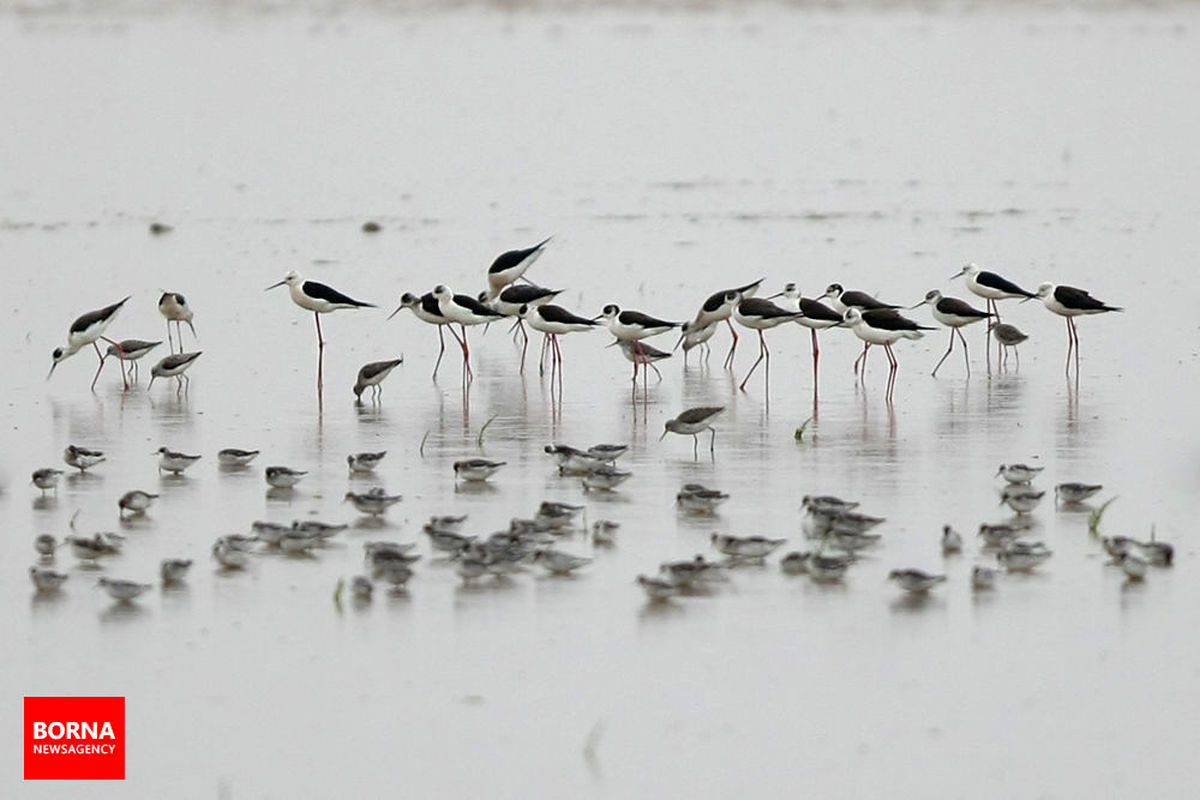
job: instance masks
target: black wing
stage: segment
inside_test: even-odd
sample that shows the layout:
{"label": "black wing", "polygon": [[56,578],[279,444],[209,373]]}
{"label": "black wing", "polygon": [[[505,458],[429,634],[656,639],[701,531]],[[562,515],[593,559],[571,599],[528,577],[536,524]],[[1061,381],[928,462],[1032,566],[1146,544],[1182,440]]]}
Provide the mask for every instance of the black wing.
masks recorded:
{"label": "black wing", "polygon": [[804,317],[819,321],[842,322],[844,317],[833,309],[814,299],[806,298],[800,298],[800,310]]}
{"label": "black wing", "polygon": [[988,312],[975,308],[961,299],[944,297],[936,303],[936,309],[942,313],[962,317],[986,318],[992,315]]}
{"label": "black wing", "polygon": [[887,309],[894,309],[900,307],[895,305],[883,303],[865,292],[849,290],[851,291],[844,291],[839,298],[843,304],[849,307],[857,307],[864,310]]}
{"label": "black wing", "polygon": [[492,317],[503,317],[504,315],[497,311],[483,304],[473,297],[463,294],[454,294],[453,299],[455,304],[467,309],[477,316]]}
{"label": "black wing", "polygon": [[531,303],[544,298],[553,297],[562,292],[562,290],[553,290],[530,284],[513,284],[503,290],[499,297],[501,301],[518,305]]}
{"label": "black wing", "polygon": [[427,293],[421,296],[420,301],[421,307],[423,311],[432,316],[440,317],[444,317],[441,311],[437,298],[431,293]]}
{"label": "black wing", "polygon": [[934,330],[933,327],[920,325],[914,321],[904,317],[889,307],[882,309],[874,309],[863,312],[862,316],[865,322],[872,327],[882,330],[893,331],[907,331]]}
{"label": "black wing", "polygon": [[368,363],[361,368],[359,374],[360,379],[367,380],[402,363],[402,358],[392,360]]}
{"label": "black wing", "polygon": [[743,299],[738,306],[739,313],[745,316],[751,316],[763,319],[790,318],[801,316],[800,312],[793,312],[778,306],[766,299],[753,297]]}
{"label": "black wing", "polygon": [[983,286],[1008,293],[1014,294],[1028,298],[1036,297],[1037,295],[1024,289],[995,273],[988,271],[981,271],[975,278],[976,282]]}
{"label": "black wing", "polygon": [[1060,285],[1054,289],[1054,298],[1066,308],[1087,311],[1120,311],[1120,308],[1109,306],[1093,297],[1086,291],[1075,287]]}
{"label": "black wing", "polygon": [[551,304],[547,304],[538,308],[537,311],[545,321],[553,323],[574,325],[576,324],[594,326],[599,324],[593,320],[581,317],[559,306]]}
{"label": "black wing", "polygon": [[647,329],[664,327],[669,328],[679,327],[682,323],[670,322],[658,319],[637,311],[623,311],[618,315],[618,319],[622,324],[639,326]]}
{"label": "black wing", "polygon": [[98,310],[86,313],[75,320],[70,329],[71,334],[81,332],[94,325],[114,315],[132,296],[127,296],[122,300]]}
{"label": "black wing", "polygon": [[355,300],[324,284],[313,281],[303,281],[302,290],[308,296],[331,303],[342,305],[348,305],[356,307],[376,307],[372,304]]}
{"label": "black wing", "polygon": [[540,252],[552,237],[547,237],[545,240],[530,248],[505,252],[498,256],[489,268],[488,274],[492,275],[516,267],[532,255]]}

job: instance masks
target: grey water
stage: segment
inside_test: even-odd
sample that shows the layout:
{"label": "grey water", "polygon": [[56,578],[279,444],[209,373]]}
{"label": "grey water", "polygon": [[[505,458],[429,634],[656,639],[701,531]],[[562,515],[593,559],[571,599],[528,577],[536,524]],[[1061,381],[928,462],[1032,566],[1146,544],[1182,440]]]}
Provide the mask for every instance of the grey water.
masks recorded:
{"label": "grey water", "polygon": [[[1200,461],[1195,334],[1200,58],[1196,9],[1001,5],[815,9],[766,4],[657,9],[474,5],[403,13],[372,3],[300,9],[116,5],[7,8],[0,18],[0,263],[3,274],[0,536],[0,717],[18,719],[22,695],[125,695],[128,780],[113,784],[22,783],[18,726],[0,726],[5,797],[310,797],[345,791],[440,796],[889,796],[984,797],[1185,796],[1197,737],[1200,586],[1194,578]],[[758,342],[743,330],[733,372],[720,368],[730,335],[719,330],[708,362],[674,356],[634,394],[628,365],[603,332],[565,336],[561,400],[538,374],[536,338],[524,376],[504,325],[469,333],[476,379],[464,392],[453,340],[434,383],[437,334],[406,311],[386,321],[403,291],[480,291],[492,257],[554,236],[529,278],[565,291],[559,303],[591,317],[607,302],[682,321],[713,291],[763,277],[765,295],[794,280],[812,296],[834,281],[912,306],[932,287],[975,301],[952,275],[973,260],[1030,288],[1045,280],[1081,286],[1126,312],[1081,319],[1079,379],[1065,378],[1066,326],[1038,303],[1003,302],[1000,313],[1028,333],[1019,369],[987,364],[982,326],[969,327],[971,377],[956,350],[932,379],[947,333],[899,344],[895,400],[886,402],[884,355],[873,349],[861,384],[850,369],[861,345],[846,330],[822,333],[819,393],[814,393],[808,331],[792,324],[766,333],[772,362],[738,392]],[[802,494],[843,494],[884,518],[883,541],[837,586],[782,575],[776,561],[740,568],[710,594],[649,606],[633,579],[666,560],[710,555],[711,532],[788,537],[787,549],[806,549],[799,509]],[[971,593],[970,567],[992,561],[969,533],[1003,518],[996,466],[1016,460],[1044,466],[1041,489],[1069,479],[1104,484],[1102,532],[1174,542],[1178,563],[1129,585],[1088,533],[1087,514],[1044,502],[1031,516],[1055,556],[1034,574],[1004,576],[992,593]],[[431,514],[468,513],[467,533],[488,534],[546,499],[585,504],[587,518],[621,522],[616,545],[603,550],[576,533],[559,546],[596,560],[569,580],[528,573],[466,587],[419,531]],[[85,349],[44,377],[75,316],[132,294],[110,336],[165,340],[159,291],[183,292],[196,314],[190,389],[147,380],[153,353],[129,392],[112,363],[89,392],[96,357]],[[248,533],[251,521],[311,518],[352,526],[309,560],[260,554],[243,573],[219,572],[208,551],[217,535]],[[75,529],[126,533],[125,553],[89,571],[63,550],[54,563],[72,576],[59,595],[35,595],[27,579],[36,534],[65,535]],[[362,541],[417,541],[424,556],[406,594],[335,603],[336,583],[361,571]],[[556,473],[543,445],[627,442],[633,478],[614,493],[592,493]],[[314,320],[271,285],[292,268],[379,307],[325,315],[324,396],[318,403]],[[93,586],[98,575],[152,581],[164,556],[196,560],[187,585],[117,606]],[[44,497],[27,478],[73,443],[106,451],[109,460]],[[690,405],[723,405],[713,455],[663,431],[663,422]],[[356,406],[350,388],[359,365],[403,354],[378,403]],[[701,482],[732,494],[715,518],[681,516],[673,497],[684,482]],[[884,579],[891,568],[945,571],[949,581],[915,603]],[[342,496],[377,484],[405,498],[377,524],[360,517]],[[455,485],[452,462],[477,455],[509,462],[486,486]],[[153,451],[163,445],[204,457],[179,478],[158,474]],[[291,494],[268,493],[261,470],[272,463],[310,471]],[[162,494],[145,516],[121,522],[115,501],[133,487]],[[374,480],[347,477],[347,453],[388,450]],[[964,555],[944,559],[937,542],[946,522],[969,535]],[[263,450],[243,472],[217,468],[222,447]]]}

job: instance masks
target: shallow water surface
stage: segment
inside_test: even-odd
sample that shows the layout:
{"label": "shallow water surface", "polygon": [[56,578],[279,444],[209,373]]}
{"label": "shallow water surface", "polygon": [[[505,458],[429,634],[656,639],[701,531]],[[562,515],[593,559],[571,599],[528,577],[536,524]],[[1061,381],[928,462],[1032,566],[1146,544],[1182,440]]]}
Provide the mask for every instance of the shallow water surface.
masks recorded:
{"label": "shallow water surface", "polygon": [[[17,726],[0,728],[6,797],[325,797],[348,786],[429,796],[699,796],[818,794],[825,796],[1181,796],[1195,737],[1198,583],[1193,579],[1198,476],[1193,306],[1200,56],[1194,13],[823,14],[760,7],[743,14],[497,14],[216,17],[5,17],[0,24],[0,107],[13,110],[1,135],[0,260],[6,265],[5,388],[0,601],[7,608],[0,711],[15,720],[22,694],[126,695],[129,779],[114,785],[21,783]],[[970,328],[971,378],[956,351],[932,379],[947,334],[901,343],[894,403],[885,402],[885,357],[873,349],[863,383],[850,370],[860,345],[845,330],[822,333],[819,394],[814,393],[808,333],[793,324],[768,332],[771,366],[737,391],[758,342],[744,330],[732,374],[720,368],[729,333],[718,331],[710,360],[675,356],[634,393],[628,364],[602,333],[565,336],[562,399],[519,356],[503,325],[470,332],[476,379],[464,392],[452,340],[435,383],[436,333],[406,311],[386,322],[402,291],[478,291],[493,256],[555,235],[528,277],[566,291],[558,302],[588,316],[610,303],[685,320],[711,291],[763,277],[765,295],[794,280],[810,295],[835,281],[911,306],[931,287],[966,296],[951,274],[973,259],[1031,287],[1046,279],[1083,286],[1128,311],[1080,321],[1082,375],[1064,379],[1065,326],[1038,303],[1001,305],[1004,316],[1030,334],[1018,369],[987,368],[982,329]],[[781,575],[777,558],[737,569],[709,594],[649,606],[633,580],[666,560],[709,554],[712,532],[775,535],[804,550],[799,498],[827,492],[853,498],[886,520],[882,539],[838,586]],[[1071,479],[1105,484],[1102,532],[1174,541],[1179,563],[1129,585],[1087,532],[1087,511],[1039,506],[1032,531],[1056,552],[1044,568],[972,595],[970,567],[990,561],[970,533],[1012,515],[998,504],[997,465],[1016,460],[1045,466],[1040,488]],[[596,549],[579,533],[559,545],[596,560],[572,578],[543,577],[540,570],[466,586],[419,531],[431,514],[469,513],[468,532],[484,536],[546,499],[585,504],[586,519],[621,522],[616,546]],[[187,294],[202,351],[185,394],[159,381],[125,392],[111,363],[90,393],[95,356],[84,350],[43,377],[74,316],[132,294],[113,336],[161,339],[160,289]],[[208,551],[217,535],[248,533],[251,521],[309,518],[352,524],[310,559],[261,553],[244,572],[217,572]],[[75,528],[125,533],[125,552],[90,571],[62,552],[55,563],[72,575],[60,595],[33,595],[26,576],[35,534],[64,535]],[[364,540],[417,541],[424,556],[407,593],[334,603],[336,582],[359,572]],[[556,476],[543,445],[627,442],[633,479],[611,494]],[[380,307],[325,316],[324,403],[317,404],[314,322],[272,284],[293,268]],[[188,584],[121,607],[90,587],[101,574],[150,581],[164,556],[196,559]],[[25,481],[35,467],[57,465],[68,442],[105,450],[109,460],[44,497]],[[723,404],[713,456],[662,429],[685,406]],[[379,403],[356,406],[349,388],[360,364],[404,354]],[[703,482],[733,495],[712,519],[679,514],[673,497],[685,482]],[[378,523],[361,518],[341,497],[377,484],[405,498]],[[915,602],[884,577],[908,565],[948,573],[948,583]],[[452,462],[479,455],[509,462],[486,486],[455,485]],[[204,457],[180,478],[158,474],[153,451],[163,445]],[[119,521],[115,500],[131,487],[162,494],[144,517]],[[274,463],[310,471],[292,493],[267,492],[261,470]],[[346,476],[347,453],[387,449],[375,480]],[[264,451],[246,471],[218,469],[216,450],[232,446]],[[937,541],[946,522],[969,535],[964,556],[943,559]]]}

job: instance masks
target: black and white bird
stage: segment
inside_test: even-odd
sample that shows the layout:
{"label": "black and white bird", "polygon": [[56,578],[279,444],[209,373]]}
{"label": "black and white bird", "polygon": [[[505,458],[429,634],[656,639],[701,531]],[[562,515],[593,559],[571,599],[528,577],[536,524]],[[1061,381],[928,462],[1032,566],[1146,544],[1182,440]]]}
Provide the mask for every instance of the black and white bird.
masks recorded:
{"label": "black and white bird", "polygon": [[160,473],[165,471],[176,475],[180,474],[200,460],[201,455],[191,455],[171,450],[163,445],[155,453],[159,458],[158,468]]}
{"label": "black and white bird", "polygon": [[437,285],[433,291],[441,315],[453,323],[459,324],[461,332],[461,342],[465,375],[469,378],[474,377],[470,364],[470,353],[465,326],[485,324],[503,318],[504,315],[480,302],[476,298],[463,294],[456,294],[444,285]]}
{"label": "black and white bird", "polygon": [[95,342],[99,339],[116,344],[111,340],[102,335],[116,318],[124,305],[132,296],[127,296],[122,300],[100,309],[83,314],[72,323],[69,329],[67,346],[56,348],[52,353],[52,365],[47,376],[47,381],[59,363],[89,344],[93,346],[99,361],[99,366],[91,385],[93,391],[104,364],[104,358]]}
{"label": "black and white bird", "polygon": [[498,296],[504,288],[521,278],[530,266],[541,256],[552,237],[548,237],[530,248],[507,251],[499,255],[490,266],[487,273],[488,285],[488,300],[492,299]]}
{"label": "black and white bird", "polygon": [[[984,270],[974,263],[968,263],[957,273],[951,276],[950,279],[965,277],[968,289],[974,294],[986,300],[986,310],[992,313],[995,320],[1000,323],[998,300],[1021,298],[1025,300],[1032,299],[1035,295],[994,272]],[[989,369],[990,371],[990,342],[987,351]]]}
{"label": "black and white bird", "polygon": [[[742,300],[755,296],[764,279],[761,278],[751,283],[713,293],[704,302],[694,318],[684,326],[683,334],[677,343],[676,348],[685,343],[687,332],[705,330],[709,326],[724,321],[728,325],[732,338],[731,346],[725,359],[724,366],[730,368],[739,338],[736,330],[730,321],[733,311]],[[711,332],[706,339],[711,337]]]}
{"label": "black and white bird", "polygon": [[438,300],[432,292],[419,296],[412,293],[406,292],[401,297],[399,306],[386,318],[389,320],[402,310],[406,308],[412,311],[419,320],[437,327],[439,338],[439,353],[431,376],[436,380],[437,372],[445,350],[444,331],[447,327],[465,354],[464,343],[451,326],[451,321],[442,313]]}
{"label": "black and white bird", "polygon": [[629,342],[635,359],[633,377],[636,382],[639,363],[648,364],[648,360],[643,359],[642,340],[665,333],[675,328],[681,327],[681,323],[665,321],[637,311],[625,310],[614,304],[604,306],[601,315],[596,319],[603,319],[606,326],[616,339]]}
{"label": "black and white bird", "polygon": [[225,448],[217,452],[218,463],[223,467],[228,468],[238,468],[246,466],[260,454],[260,450],[247,450],[236,448]]}
{"label": "black and white bird", "polygon": [[791,311],[776,305],[766,298],[747,297],[739,302],[732,312],[735,320],[742,326],[756,330],[760,341],[759,355],[739,386],[739,390],[744,391],[745,386],[753,372],[762,361],[766,361],[765,371],[767,386],[769,390],[769,368],[770,354],[765,342],[764,331],[785,323],[797,320],[804,315],[798,311]]}
{"label": "black and white bird", "polygon": [[543,372],[546,351],[550,351],[552,380],[556,372],[561,380],[562,355],[557,336],[568,333],[589,331],[598,325],[597,321],[581,317],[555,304],[531,305],[526,304],[519,309],[519,318],[529,323],[531,328],[543,334],[543,343],[541,356],[539,360],[539,375]]}
{"label": "black and white bird", "polygon": [[70,466],[79,469],[81,473],[95,465],[106,460],[106,456],[102,451],[85,448],[71,444],[64,449],[63,461]]}
{"label": "black and white bird", "polygon": [[865,292],[845,289],[840,284],[834,283],[829,285],[820,299],[828,298],[832,307],[844,316],[845,312],[850,308],[858,308],[864,311],[868,310],[889,309],[898,309],[899,306],[882,302]]}
{"label": "black and white bird", "polygon": [[156,347],[160,345],[161,341],[147,341],[135,339],[125,339],[110,345],[106,348],[105,357],[114,356],[124,364],[128,364],[128,368],[123,368],[123,386],[128,389],[131,381],[136,382],[138,375],[138,361]]}
{"label": "black and white bird", "polygon": [[170,348],[174,353],[174,345],[171,336],[171,323],[174,322],[181,353],[183,350],[182,345],[181,324],[186,322],[194,338],[196,334],[193,323],[194,313],[188,304],[184,296],[180,293],[163,291],[158,302],[158,309],[166,321]]}
{"label": "black and white bird", "polygon": [[804,297],[795,282],[788,282],[783,291],[771,297],[785,297],[787,307],[800,312],[801,316],[796,319],[797,323],[810,329],[812,349],[814,391],[816,390],[818,378],[818,366],[820,352],[817,331],[841,325],[844,319],[844,312],[840,312],[816,299]]}
{"label": "black and white bird", "polygon": [[856,307],[850,307],[845,313],[844,321],[865,344],[863,352],[855,362],[855,372],[858,373],[858,363],[862,360],[862,373],[865,378],[865,358],[871,344],[883,345],[889,361],[889,374],[886,395],[890,401],[893,393],[898,363],[892,350],[892,344],[902,339],[916,340],[923,337],[923,331],[934,329],[928,326],[924,326],[904,317],[892,309],[878,309],[863,311]]}
{"label": "black and white bird", "polygon": [[353,389],[356,399],[361,400],[361,395],[369,386],[372,390],[372,402],[377,401],[382,393],[381,383],[395,367],[403,363],[403,355],[400,358],[367,363],[359,371]]}
{"label": "black and white bird", "polygon": [[914,309],[924,305],[930,305],[934,319],[951,330],[948,349],[934,367],[931,376],[936,377],[937,371],[952,351],[956,334],[962,344],[967,375],[970,376],[970,364],[967,343],[961,332],[961,328],[972,323],[988,319],[993,316],[990,312],[977,309],[961,299],[943,296],[939,289],[933,289],[926,293],[924,300],[912,307]]}
{"label": "black and white bird", "polygon": [[1082,315],[1090,315],[1108,312],[1121,312],[1122,308],[1108,305],[1090,295],[1087,291],[1075,287],[1046,282],[1039,285],[1036,295],[1050,311],[1065,318],[1067,327],[1069,344],[1067,353],[1066,372],[1070,373],[1071,355],[1073,350],[1075,356],[1076,376],[1079,368],[1079,342],[1074,317]]}
{"label": "black and white bird", "polygon": [[528,336],[521,313],[523,307],[538,307],[551,303],[563,290],[549,289],[530,283],[508,285],[495,297],[489,300],[489,293],[485,291],[480,293],[477,299],[505,316],[517,318],[514,327],[514,338],[518,334],[523,338],[519,372],[523,374],[525,365],[528,343]]}
{"label": "black and white bird", "polygon": [[325,284],[304,279],[299,272],[292,270],[287,273],[281,281],[268,287],[267,291],[284,285],[288,286],[291,298],[295,304],[306,310],[313,312],[317,331],[319,355],[318,380],[318,392],[323,391],[323,362],[321,358],[325,345],[320,322],[320,315],[342,309],[373,308],[373,304],[354,299]]}

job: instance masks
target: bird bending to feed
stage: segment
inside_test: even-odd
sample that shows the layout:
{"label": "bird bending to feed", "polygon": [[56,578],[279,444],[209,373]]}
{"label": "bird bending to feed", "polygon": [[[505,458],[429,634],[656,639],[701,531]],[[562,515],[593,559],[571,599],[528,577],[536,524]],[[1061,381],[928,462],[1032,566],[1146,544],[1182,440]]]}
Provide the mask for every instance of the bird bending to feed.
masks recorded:
{"label": "bird bending to feed", "polygon": [[236,448],[226,448],[219,451],[217,455],[219,464],[226,467],[238,467],[248,465],[261,452],[258,450],[244,450]]}
{"label": "bird bending to feed", "polygon": [[765,371],[768,388],[769,384],[770,352],[765,343],[764,331],[782,324],[800,319],[803,315],[798,311],[790,311],[776,305],[767,299],[748,297],[740,301],[733,309],[733,317],[740,325],[757,330],[760,342],[759,355],[739,386],[739,390],[744,391],[746,383],[759,364],[765,359],[766,363]]}
{"label": "bird bending to feed", "polygon": [[1092,297],[1087,291],[1074,287],[1046,282],[1039,285],[1036,295],[1050,311],[1065,318],[1068,334],[1068,347],[1066,365],[1066,371],[1069,376],[1072,351],[1075,356],[1076,376],[1079,368],[1079,342],[1074,317],[1082,315],[1090,315],[1108,312],[1121,312],[1122,308],[1108,305]]}
{"label": "bird bending to feed", "polygon": [[296,470],[283,466],[268,466],[265,470],[265,478],[267,482],[271,487],[279,489],[289,489],[295,486],[303,476],[308,473],[305,471]]}
{"label": "bird bending to feed", "polygon": [[802,316],[797,319],[797,323],[810,329],[814,383],[814,391],[817,381],[820,350],[818,340],[818,331],[841,325],[844,318],[844,313],[828,306],[816,299],[803,297],[796,283],[790,282],[785,285],[784,290],[773,297],[782,297],[786,299],[788,307],[800,312]]}
{"label": "bird bending to feed", "polygon": [[1055,486],[1056,499],[1065,504],[1075,504],[1082,503],[1103,489],[1103,485],[1095,484],[1087,484],[1075,482],[1064,482]]}
{"label": "bird bending to feed", "polygon": [[366,363],[359,371],[353,390],[357,399],[361,400],[361,395],[369,386],[372,390],[372,401],[379,399],[382,393],[382,382],[394,368],[403,362],[403,356],[396,359]]}
{"label": "bird bending to feed", "polygon": [[202,351],[169,355],[158,362],[152,369],[152,377],[147,389],[149,391],[155,379],[173,377],[177,379],[177,393],[186,386],[190,384],[190,380],[185,373],[202,353]]}
{"label": "bird bending to feed", "polygon": [[468,482],[476,482],[485,481],[499,471],[507,463],[502,461],[492,461],[480,458],[474,458],[454,462],[453,469],[456,477]]}
{"label": "bird bending to feed", "polygon": [[541,256],[552,237],[548,237],[530,248],[507,251],[499,255],[489,267],[487,274],[488,284],[488,301],[493,300],[500,294],[503,289],[522,277],[529,267]]}
{"label": "bird bending to feed", "polygon": [[663,433],[660,437],[660,441],[669,433],[674,433],[682,435],[692,435],[694,440],[694,457],[698,457],[698,434],[705,430],[710,431],[710,453],[714,452],[715,444],[715,430],[711,424],[712,420],[725,409],[721,407],[698,407],[687,409],[676,417],[666,422]]}
{"label": "bird bending to feed", "polygon": [[178,475],[191,466],[200,459],[202,455],[190,455],[179,452],[172,451],[163,445],[154,453],[159,456],[159,463],[158,468],[160,472],[166,471]]}
{"label": "bird bending to feed", "polygon": [[365,452],[353,454],[347,456],[347,462],[350,473],[369,473],[374,471],[378,465],[386,455],[387,451],[380,451],[378,452]]}
{"label": "bird bending to feed", "polygon": [[178,559],[171,558],[160,561],[160,576],[164,585],[174,584],[183,581],[192,564],[192,560],[188,559]]}
{"label": "bird bending to feed", "polygon": [[133,514],[140,514],[144,512],[159,495],[150,493],[140,490],[130,490],[123,495],[118,499],[119,512],[122,517],[127,510]]}
{"label": "bird bending to feed", "polygon": [[[753,297],[759,289],[764,279],[760,278],[756,281],[742,286],[715,292],[706,299],[693,319],[682,326],[682,334],[676,346],[685,345],[685,354],[692,348],[707,341],[714,334],[716,324],[724,320],[729,328],[732,339],[731,345],[724,362],[724,368],[730,368],[739,337],[730,319],[736,306],[744,299]],[[689,332],[693,334],[689,347]]]}
{"label": "bird bending to feed", "polygon": [[174,352],[171,337],[171,323],[174,322],[181,353],[182,347],[181,324],[186,322],[194,338],[197,336],[192,322],[194,315],[184,296],[179,293],[163,291],[158,302],[158,309],[166,321],[170,349]]}
{"label": "bird bending to feed", "polygon": [[104,332],[115,319],[124,305],[132,297],[127,295],[124,299],[103,308],[83,314],[72,323],[69,329],[67,346],[56,348],[52,353],[52,365],[46,379],[49,380],[58,364],[91,343],[100,363],[91,385],[93,390],[104,364],[104,357],[96,344],[97,339],[103,339],[111,344],[118,344],[103,336]]}
{"label": "bird bending to feed", "polygon": [[156,347],[160,345],[161,341],[147,341],[135,339],[126,339],[110,345],[106,348],[105,357],[114,356],[120,361],[129,365],[127,369],[123,369],[122,374],[124,388],[129,389],[131,379],[135,383],[139,374],[138,367],[138,361]]}

